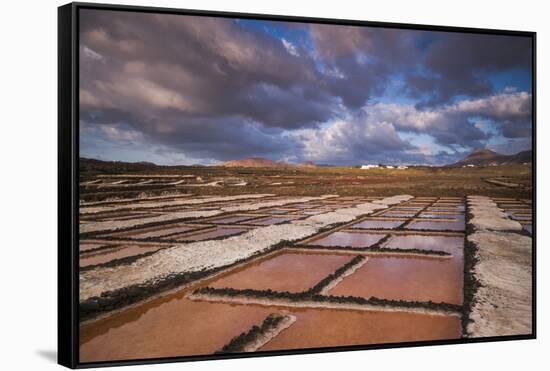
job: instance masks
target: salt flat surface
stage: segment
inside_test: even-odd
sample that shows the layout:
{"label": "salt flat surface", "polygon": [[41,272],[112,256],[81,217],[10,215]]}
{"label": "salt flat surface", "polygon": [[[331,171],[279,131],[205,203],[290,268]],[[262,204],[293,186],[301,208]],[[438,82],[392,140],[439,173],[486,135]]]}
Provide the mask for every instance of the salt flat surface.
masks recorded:
{"label": "salt flat surface", "polygon": [[472,337],[500,336],[509,335],[530,334],[532,329],[532,263],[531,258],[532,238],[515,233],[495,232],[482,231],[468,236],[468,240],[478,245],[477,256],[479,260],[474,269],[474,274],[481,284],[476,294],[476,301],[469,318],[473,321],[468,326],[468,335]]}
{"label": "salt flat surface", "polygon": [[108,211],[117,211],[141,208],[154,208],[168,206],[173,206],[192,205],[215,202],[234,201],[234,200],[251,199],[263,198],[275,195],[271,194],[245,194],[247,195],[225,196],[220,196],[201,198],[175,200],[161,201],[148,201],[129,204],[100,206],[94,207],[81,207],[79,211],[82,214],[91,214]]}
{"label": "salt flat surface", "polygon": [[509,231],[513,230],[519,231],[523,228],[519,222],[509,219],[506,213],[495,204],[490,198],[481,196],[469,196],[468,198],[469,210],[472,215],[470,222],[475,228],[477,230]]}
{"label": "salt flat surface", "polygon": [[[207,217],[218,215],[227,212],[257,210],[261,208],[277,206],[281,206],[294,203],[316,200],[321,200],[337,196],[331,195],[325,195],[317,197],[296,197],[271,201],[243,204],[234,206],[222,207],[218,209],[175,212],[169,212],[165,214],[146,218],[142,218],[114,221],[106,221],[90,222],[80,226],[80,233],[95,232],[114,231],[120,229],[134,227],[151,223],[162,222],[166,222],[179,219]],[[234,197],[228,200],[235,200]],[[184,201],[193,201],[191,200],[181,200]]]}
{"label": "salt flat surface", "polygon": [[470,222],[475,227],[475,232],[468,236],[468,240],[478,247],[477,255],[478,261],[474,268],[474,274],[481,284],[475,295],[473,308],[469,318],[473,321],[467,326],[467,335],[473,337],[497,336],[527,334],[531,333],[532,325],[532,287],[531,283],[532,275],[532,238],[508,231],[521,231],[522,226],[519,222],[511,220],[489,197],[472,196],[468,198],[469,210],[472,215]]}
{"label": "salt flat surface", "polygon": [[221,240],[213,240],[179,244],[138,260],[131,264],[108,268],[102,267],[80,273],[80,301],[86,300],[91,297],[98,296],[105,292],[139,284],[160,282],[172,274],[186,272],[194,272],[228,265],[236,261],[266,250],[270,247],[284,240],[293,241],[305,238],[314,234],[322,228],[333,224],[352,221],[357,217],[385,208],[398,202],[406,201],[413,196],[401,195],[380,200],[375,204],[369,202],[350,207],[340,209],[284,224],[256,228],[240,235]]}

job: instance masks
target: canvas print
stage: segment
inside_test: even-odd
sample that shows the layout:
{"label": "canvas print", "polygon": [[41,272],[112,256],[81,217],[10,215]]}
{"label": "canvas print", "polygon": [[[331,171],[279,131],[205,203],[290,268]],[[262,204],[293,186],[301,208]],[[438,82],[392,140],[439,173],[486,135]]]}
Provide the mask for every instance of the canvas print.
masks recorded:
{"label": "canvas print", "polygon": [[82,8],[79,12],[79,358],[81,363],[341,347],[397,344],[532,334],[533,165],[533,38],[520,35],[371,26]]}

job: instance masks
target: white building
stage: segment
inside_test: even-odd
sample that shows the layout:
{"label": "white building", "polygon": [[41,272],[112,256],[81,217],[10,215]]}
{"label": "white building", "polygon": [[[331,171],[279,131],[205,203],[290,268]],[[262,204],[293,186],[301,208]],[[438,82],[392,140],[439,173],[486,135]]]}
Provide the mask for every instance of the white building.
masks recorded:
{"label": "white building", "polygon": [[368,169],[378,168],[381,166],[377,165],[369,164],[367,165],[363,165],[362,164],[361,169],[367,170]]}
{"label": "white building", "polygon": [[386,168],[389,169],[393,169],[396,167],[389,165],[387,165]]}
{"label": "white building", "polygon": [[398,169],[407,169],[408,167],[409,166],[401,165],[396,168]]}

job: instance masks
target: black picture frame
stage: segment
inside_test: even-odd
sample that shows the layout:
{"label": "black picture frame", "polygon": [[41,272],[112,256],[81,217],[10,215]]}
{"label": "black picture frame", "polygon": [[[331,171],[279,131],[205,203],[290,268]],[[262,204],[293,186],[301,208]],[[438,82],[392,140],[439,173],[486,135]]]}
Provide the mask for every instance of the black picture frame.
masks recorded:
{"label": "black picture frame", "polygon": [[[535,339],[537,326],[536,289],[536,205],[536,50],[536,36],[535,32],[395,23],[276,15],[178,9],[90,3],[72,3],[58,7],[58,320],[58,363],[69,368],[80,368],[192,361],[215,360],[233,358],[258,357],[329,352],[457,344],[469,344],[500,341]],[[79,358],[78,258],[79,200],[78,175],[79,171],[79,67],[78,63],[79,39],[79,13],[80,9],[89,9],[187,15],[264,20],[377,27],[466,33],[520,36],[530,38],[532,45],[532,97],[533,127],[532,138],[533,160],[532,182],[533,186],[533,225],[532,273],[533,300],[532,304],[533,326],[531,334],[522,335],[411,342],[400,343],[287,350],[252,353],[222,354],[202,356],[187,356],[151,359],[140,359],[86,363],[80,363]]]}

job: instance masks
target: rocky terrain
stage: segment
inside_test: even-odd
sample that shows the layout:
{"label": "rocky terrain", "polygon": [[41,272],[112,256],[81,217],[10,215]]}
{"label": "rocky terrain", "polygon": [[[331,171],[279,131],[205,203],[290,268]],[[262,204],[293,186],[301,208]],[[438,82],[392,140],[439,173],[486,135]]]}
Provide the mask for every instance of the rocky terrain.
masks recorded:
{"label": "rocky terrain", "polygon": [[468,165],[479,166],[493,166],[514,165],[531,164],[533,161],[533,154],[531,150],[521,152],[511,155],[503,155],[488,149],[480,149],[474,151],[462,160],[449,166],[455,167],[470,166]]}

